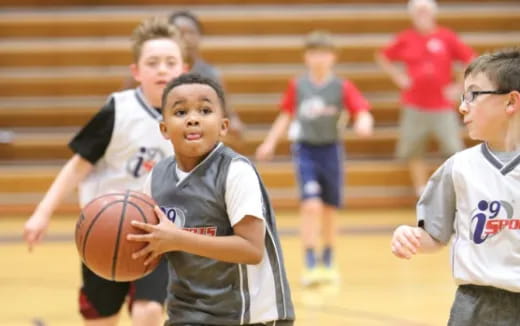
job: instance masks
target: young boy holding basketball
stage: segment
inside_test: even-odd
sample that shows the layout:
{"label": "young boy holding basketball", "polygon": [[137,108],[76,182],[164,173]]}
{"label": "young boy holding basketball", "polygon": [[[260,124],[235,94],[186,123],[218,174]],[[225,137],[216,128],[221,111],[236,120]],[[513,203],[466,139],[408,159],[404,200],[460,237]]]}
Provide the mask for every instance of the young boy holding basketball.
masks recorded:
{"label": "young boy holding basketball", "polygon": [[446,245],[453,234],[452,255],[452,272],[458,287],[448,324],[459,326],[500,325],[518,325],[520,318],[518,307],[520,300],[520,244],[520,47],[484,55],[471,62],[465,72],[464,91],[459,109],[463,116],[471,138],[484,142],[451,156],[432,176],[417,206],[418,227],[402,225],[395,230],[392,241],[392,251],[397,257],[409,259],[416,253],[433,251]]}
{"label": "young boy holding basketball", "polygon": [[[162,92],[167,82],[181,74],[183,65],[180,43],[176,29],[164,21],[154,17],[142,22],[134,31],[132,48],[134,61],[130,68],[134,77],[141,84],[137,88],[111,94],[102,109],[78,132],[69,145],[75,154],[65,165],[56,178],[47,193],[25,225],[24,237],[30,249],[42,239],[54,211],[65,196],[79,186],[79,200],[81,208],[92,199],[107,193],[128,190],[140,190],[147,175],[157,161],[172,154],[172,148],[158,130]],[[108,281],[96,275],[82,264],[83,285],[79,296],[80,310],[86,325],[116,325],[118,317],[118,313],[126,297],[129,296],[131,301],[131,314],[133,325],[149,326],[162,324],[163,316],[163,303],[166,297],[166,289],[168,278],[166,261],[154,271],[144,278],[131,283]]]}
{"label": "young boy holding basketball", "polygon": [[[334,263],[335,224],[337,209],[341,207],[343,182],[343,143],[341,136],[345,123],[344,114],[350,114],[354,119],[354,129],[357,134],[363,136],[371,135],[373,123],[369,102],[361,94],[354,84],[335,75],[333,69],[336,59],[335,47],[329,34],[322,32],[313,32],[306,39],[304,55],[307,73],[292,80],[284,95],[281,105],[282,110],[265,139],[255,152],[258,160],[272,159],[277,142],[285,135],[291,123],[291,132],[294,143],[292,149],[299,182],[301,202],[300,206],[302,238],[305,254],[305,270],[302,276],[303,286],[310,286],[323,282],[333,282],[340,278]],[[320,265],[316,254],[320,232],[320,224],[322,229],[323,248]]]}
{"label": "young boy holding basketball", "polygon": [[293,325],[294,313],[279,240],[277,234],[274,214],[264,185],[250,161],[221,143],[229,127],[222,88],[214,80],[195,74],[186,74],[174,80],[166,86],[163,97],[161,131],[165,138],[169,139],[175,151],[175,157],[168,157],[157,164],[147,180],[144,192],[150,194],[160,206],[155,208],[161,223],[154,225],[133,221],[133,225],[147,232],[143,235],[129,235],[128,240],[149,242],[145,248],[134,254],[135,258],[145,256],[149,262],[165,252],[169,262],[170,276],[168,303],[168,320],[164,325]]}

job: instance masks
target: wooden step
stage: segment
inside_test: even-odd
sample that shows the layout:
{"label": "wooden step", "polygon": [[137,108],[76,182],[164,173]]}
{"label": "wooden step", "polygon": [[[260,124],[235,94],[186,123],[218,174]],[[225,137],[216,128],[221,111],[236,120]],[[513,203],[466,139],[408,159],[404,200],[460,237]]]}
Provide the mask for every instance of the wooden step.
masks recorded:
{"label": "wooden step", "polygon": [[[345,202],[348,207],[380,207],[385,208],[410,206],[415,201],[406,166],[402,163],[392,160],[365,161],[347,160],[344,167],[345,171]],[[30,214],[61,168],[62,162],[48,165],[40,163],[8,165],[4,160],[0,168],[0,213],[11,213]],[[295,209],[298,205],[298,192],[294,174],[293,164],[287,160],[282,162],[265,162],[256,164],[260,174],[269,191],[271,199],[276,209]],[[69,195],[60,207],[57,212],[74,212],[78,210],[76,198],[76,193]],[[441,163],[437,160],[428,162],[431,172]]]}
{"label": "wooden step", "polygon": [[[81,6],[87,7],[90,6],[123,6],[142,6],[145,8],[155,5],[166,5],[171,6],[172,0],[48,0],[44,1],[38,0],[0,0],[0,7],[23,7],[46,8],[50,6],[62,7]],[[379,5],[385,3],[397,3],[402,4],[402,0],[309,0],[177,0],[173,2],[177,6],[186,5],[194,6],[201,5],[254,5],[277,4],[297,5],[300,4],[333,4],[337,3],[344,4],[370,4]],[[517,0],[443,0],[443,3],[463,3],[467,2],[474,3],[489,3],[514,2]]]}
{"label": "wooden step", "polygon": [[[410,26],[410,19],[404,5],[399,6],[383,4],[375,6],[355,6],[344,4],[342,5],[302,6],[260,6],[220,7],[216,6],[195,8],[194,12],[198,15],[204,27],[205,35],[234,35],[241,34],[262,35],[305,34],[314,29],[326,29],[333,33],[376,33],[380,32],[395,33]],[[132,31],[144,18],[154,15],[164,15],[166,10],[150,7],[121,10],[48,10],[33,12],[28,15],[27,12],[8,12],[0,13],[0,37],[94,37],[119,36],[128,37]],[[470,31],[474,32],[509,31],[520,29],[520,10],[517,5],[501,4],[485,5],[443,5],[438,17],[439,24],[446,26],[460,32]]]}
{"label": "wooden step", "polygon": [[[53,67],[88,66],[117,66],[131,63],[130,42],[125,38],[110,38],[48,39],[4,40],[0,41],[0,67],[38,67],[42,66]],[[218,36],[205,38],[202,44],[202,56],[215,65],[229,64],[278,64],[283,63],[300,64],[302,60],[302,51],[303,37],[298,34],[288,36]],[[342,63],[357,62],[372,63],[375,52],[389,42],[393,36],[389,34],[369,34],[365,35],[347,34],[335,35],[338,51],[338,62]],[[480,53],[495,49],[517,45],[520,38],[520,27],[497,33],[461,33],[461,38]],[[520,25],[520,12],[518,21]]]}
{"label": "wooden step", "polygon": [[[82,126],[98,111],[105,101],[104,97],[65,98],[61,97],[37,97],[35,98],[4,98],[0,103],[0,127],[45,127]],[[229,102],[231,106],[245,124],[271,124],[280,111],[278,104],[281,94],[230,96]],[[396,124],[398,119],[400,109],[397,94],[391,93],[382,96],[369,94],[365,94],[373,106],[373,114],[378,125]]]}
{"label": "wooden step", "polygon": [[[345,186],[368,187],[392,186],[409,187],[411,184],[408,173],[408,169],[405,163],[394,160],[347,160],[344,165],[345,174],[344,179]],[[29,164],[6,165],[4,160],[4,164],[0,166],[0,193],[16,193],[39,192],[46,191],[61,168],[62,164],[39,164],[35,163]],[[297,187],[296,178],[294,170],[294,166],[292,162],[285,160],[286,161],[266,162],[256,162],[255,164],[265,184],[269,188],[293,188]],[[439,166],[439,161],[430,161],[430,167],[432,171]]]}
{"label": "wooden step", "polygon": [[[74,134],[74,130],[60,131],[51,130],[44,132],[35,132],[15,133],[14,138],[11,143],[4,144],[0,144],[0,157],[4,160],[45,160],[66,159],[70,157],[72,153],[67,146],[68,142]],[[350,157],[392,157],[394,152],[398,135],[395,127],[387,127],[385,128],[377,128],[373,136],[365,138],[361,138],[356,135],[350,130],[346,131],[343,138],[343,142]],[[255,150],[265,138],[267,130],[263,129],[256,130],[252,129],[248,129],[244,136],[243,142],[238,150],[243,154],[249,156],[254,155]],[[284,156],[290,155],[290,142],[286,139],[280,141],[277,147],[276,154]],[[435,152],[437,148],[436,144],[432,141],[428,149],[431,152]],[[466,145],[469,146],[476,143],[465,136]]]}
{"label": "wooden step", "polygon": [[[6,70],[0,71],[0,96],[105,96],[114,91],[121,89],[124,80],[128,78],[127,69],[123,67],[104,68],[100,67],[92,67],[79,69],[42,69]],[[281,92],[286,89],[289,79],[303,72],[303,68],[298,66],[270,65],[247,66],[230,66],[223,70],[223,77],[227,90],[231,93],[264,93]],[[363,91],[388,91],[397,89],[388,77],[374,65],[352,66],[347,68],[339,67],[338,74],[344,78],[348,78],[353,82]]]}

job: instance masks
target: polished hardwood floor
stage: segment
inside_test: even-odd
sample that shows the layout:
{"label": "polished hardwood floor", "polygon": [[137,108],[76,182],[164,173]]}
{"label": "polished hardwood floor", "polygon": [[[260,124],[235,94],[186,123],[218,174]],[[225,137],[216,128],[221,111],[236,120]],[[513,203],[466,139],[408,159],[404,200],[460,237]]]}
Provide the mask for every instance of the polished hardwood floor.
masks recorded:
{"label": "polished hardwood floor", "polygon": [[[341,213],[336,256],[342,279],[339,285],[308,289],[299,286],[302,263],[301,241],[298,236],[298,219],[295,211],[278,212],[278,221],[293,298],[296,308],[298,326],[320,325],[325,326],[347,325],[372,326],[384,325],[407,326],[430,326],[445,325],[456,288],[450,276],[449,251],[446,247],[441,252],[416,257],[409,261],[399,260],[392,256],[389,247],[391,233],[395,226],[402,223],[413,224],[415,217],[412,209],[404,210],[346,210]],[[30,254],[21,239],[21,231],[25,217],[0,216],[0,326],[25,326],[29,325],[50,326],[81,325],[81,320],[77,311],[77,292],[80,282],[79,263],[73,239],[74,216],[55,216],[45,242]],[[121,326],[131,325],[125,308],[121,315]]]}

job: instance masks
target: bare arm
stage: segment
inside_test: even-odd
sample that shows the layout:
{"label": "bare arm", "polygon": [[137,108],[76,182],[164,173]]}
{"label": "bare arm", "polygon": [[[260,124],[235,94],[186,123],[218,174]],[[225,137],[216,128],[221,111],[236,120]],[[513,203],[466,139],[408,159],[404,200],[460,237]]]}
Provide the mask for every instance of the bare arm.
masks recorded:
{"label": "bare arm", "polygon": [[88,161],[76,154],[66,163],[57,176],[42,200],[36,208],[32,216],[26,221],[24,228],[24,238],[28,245],[31,251],[33,246],[41,240],[48,226],[50,218],[59,204],[63,201],[64,197],[76,188],[79,183],[92,171],[93,165]]}
{"label": "bare arm", "polygon": [[268,134],[263,142],[258,148],[256,152],[256,158],[259,160],[267,160],[272,158],[274,154],[274,151],[281,137],[286,134],[292,118],[289,114],[285,112],[281,112],[276,119],[273,125]]}
{"label": "bare arm", "polygon": [[184,251],[193,254],[226,262],[245,264],[257,264],[262,260],[264,249],[264,245],[265,229],[263,220],[250,216],[246,216],[234,226],[234,235],[213,237],[211,236],[195,234],[178,228],[168,220],[160,208],[156,207],[155,211],[159,217],[160,223],[156,225],[147,224],[135,221],[131,224],[149,233],[140,235],[134,234],[128,235],[128,240],[146,242],[150,244],[133,255],[135,259],[142,256],[148,256],[147,264],[160,254],[170,251]]}
{"label": "bare arm", "polygon": [[192,232],[181,231],[177,233],[174,250],[180,250],[201,256],[231,263],[254,264],[258,264],[262,260],[264,248],[265,229],[263,220],[250,216],[246,216],[233,227],[235,235],[227,236],[211,237],[190,233]]}
{"label": "bare arm", "polygon": [[382,54],[378,51],[375,55],[375,60],[378,65],[387,73],[395,84],[401,89],[405,89],[410,87],[410,80],[408,76],[402,70],[389,60]]}

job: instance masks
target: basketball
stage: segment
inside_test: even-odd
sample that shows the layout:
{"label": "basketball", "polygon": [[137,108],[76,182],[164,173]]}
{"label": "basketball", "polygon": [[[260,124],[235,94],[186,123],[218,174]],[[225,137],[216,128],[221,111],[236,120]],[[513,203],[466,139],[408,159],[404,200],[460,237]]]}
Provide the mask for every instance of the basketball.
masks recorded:
{"label": "basketball", "polygon": [[88,203],[83,209],[76,225],[75,234],[75,241],[78,252],[84,264],[96,274],[106,279],[116,281],[131,281],[141,278],[151,272],[159,264],[160,256],[148,265],[144,265],[145,257],[133,259],[132,254],[146,246],[147,242],[134,242],[126,239],[127,234],[131,233],[140,234],[145,232],[131,225],[132,220],[153,224],[160,223],[154,211],[155,201],[150,197],[142,193],[131,191],[123,193],[112,193],[99,196]]}

